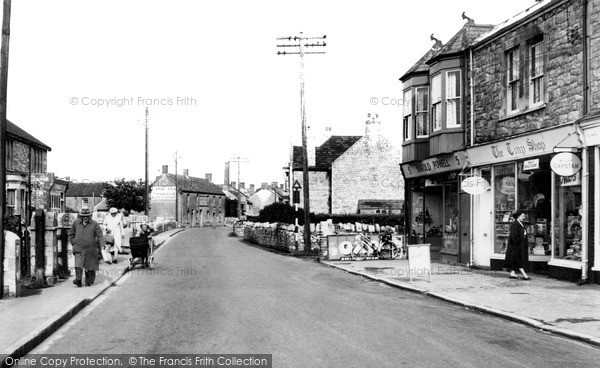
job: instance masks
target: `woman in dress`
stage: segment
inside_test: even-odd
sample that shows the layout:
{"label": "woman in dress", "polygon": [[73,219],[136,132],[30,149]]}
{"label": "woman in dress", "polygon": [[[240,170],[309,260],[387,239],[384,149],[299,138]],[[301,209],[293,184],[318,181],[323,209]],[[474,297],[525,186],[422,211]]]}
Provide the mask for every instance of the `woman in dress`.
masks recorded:
{"label": "woman in dress", "polygon": [[[525,225],[523,223],[526,214],[522,211],[518,210],[513,213],[514,222],[510,225],[508,245],[505,260],[505,268],[510,271],[510,279],[516,279],[521,278],[524,280],[530,280],[524,269],[528,262],[528,250],[527,233]],[[517,269],[521,274],[520,278],[516,273]]]}

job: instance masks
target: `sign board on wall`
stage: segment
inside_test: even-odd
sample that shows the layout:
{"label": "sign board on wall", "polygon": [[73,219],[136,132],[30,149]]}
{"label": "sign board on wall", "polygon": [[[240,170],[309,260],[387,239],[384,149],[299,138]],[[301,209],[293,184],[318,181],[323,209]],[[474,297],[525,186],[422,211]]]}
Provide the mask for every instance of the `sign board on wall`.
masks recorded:
{"label": "sign board on wall", "polygon": [[198,205],[201,206],[208,206],[209,199],[208,196],[199,196],[198,199]]}
{"label": "sign board on wall", "polygon": [[538,169],[540,168],[539,163],[539,159],[531,159],[533,160],[528,160],[524,161],[523,166],[523,170],[533,170]]}
{"label": "sign board on wall", "polygon": [[550,166],[553,172],[560,176],[566,177],[576,175],[574,174],[578,173],[582,166],[581,161],[574,153],[563,152],[556,155],[551,159]]}
{"label": "sign board on wall", "polygon": [[461,189],[467,193],[474,195],[478,195],[483,193],[487,191],[490,187],[490,185],[487,180],[479,176],[473,176],[464,179],[461,183]]}
{"label": "sign board on wall", "polygon": [[152,200],[175,200],[175,195],[176,191],[174,186],[168,187],[162,187],[158,186],[156,187],[152,187],[150,198]]}
{"label": "sign board on wall", "polygon": [[550,154],[554,152],[554,147],[558,145],[567,136],[576,130],[571,124],[539,133],[527,135],[467,149],[470,164],[474,167],[502,162],[512,161],[532,157],[540,156]]}
{"label": "sign board on wall", "polygon": [[405,178],[412,178],[429,175],[452,171],[458,171],[464,168],[467,161],[467,156],[465,151],[460,151],[453,153],[434,157],[419,161],[404,164],[400,164]]}
{"label": "sign board on wall", "polygon": [[562,186],[577,186],[582,185],[580,172],[579,172],[572,176],[563,176],[559,177],[561,187]]}

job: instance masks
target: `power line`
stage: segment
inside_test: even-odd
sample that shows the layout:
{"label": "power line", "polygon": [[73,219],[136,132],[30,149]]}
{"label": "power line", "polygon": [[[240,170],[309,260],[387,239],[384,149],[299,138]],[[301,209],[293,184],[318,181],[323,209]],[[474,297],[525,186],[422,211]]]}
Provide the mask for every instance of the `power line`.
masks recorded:
{"label": "power line", "polygon": [[[300,88],[301,110],[302,149],[303,175],[304,211],[304,253],[311,253],[310,211],[309,189],[308,166],[307,141],[305,99],[304,64],[304,54],[324,54],[324,51],[305,51],[304,48],[319,47],[326,47],[325,43],[326,35],[313,37],[309,37],[300,32],[299,36],[290,36],[276,38],[280,41],[288,41],[288,43],[277,45],[277,47],[284,48],[297,48],[299,51],[278,51],[277,55],[300,55]],[[308,40],[324,40],[318,41],[304,42]],[[293,171],[289,174],[293,175]]]}
{"label": "power line", "polygon": [[250,159],[244,158],[242,158],[238,156],[237,158],[233,158],[228,161],[229,162],[233,162],[237,163],[238,171],[238,179],[237,184],[238,188],[236,188],[237,190],[237,194],[238,200],[237,207],[238,219],[241,219],[242,215],[241,214],[241,201],[240,180],[240,164],[243,163],[248,163]]}

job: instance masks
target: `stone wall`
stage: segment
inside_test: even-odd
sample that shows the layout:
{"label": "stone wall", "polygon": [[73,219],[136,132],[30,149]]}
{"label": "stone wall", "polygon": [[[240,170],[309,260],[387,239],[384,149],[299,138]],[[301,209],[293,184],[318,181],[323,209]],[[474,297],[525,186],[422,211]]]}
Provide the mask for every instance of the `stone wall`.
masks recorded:
{"label": "stone wall", "polygon": [[358,199],[400,200],[404,198],[404,181],[400,170],[401,152],[382,136],[377,134],[366,135],[353,145],[332,164],[332,214],[353,214],[358,212]]}
{"label": "stone wall", "polygon": [[[24,173],[29,173],[30,145],[16,140],[12,140],[13,154],[13,163],[12,168],[9,164],[6,170]],[[34,148],[31,153],[33,155],[35,151],[42,152],[42,173],[45,173],[47,170],[47,151],[38,148]],[[34,172],[36,172],[35,167],[30,169]]]}
{"label": "stone wall", "polygon": [[[474,50],[473,55],[474,94],[475,102],[475,144],[482,143],[561,124],[571,123],[582,116],[583,106],[583,58],[582,23],[583,9],[580,1],[571,0],[512,30]],[[544,53],[545,107],[536,109],[529,109],[529,66],[530,42],[536,37],[543,37]],[[519,113],[507,117],[506,86],[507,80],[505,52],[516,47],[519,49],[520,66],[519,71]]]}
{"label": "stone wall", "polygon": [[600,112],[600,1],[595,0],[593,1],[589,1],[588,12],[589,19],[588,32],[590,48],[590,62],[589,67],[590,73],[589,77],[590,89],[590,107],[589,112]]}
{"label": "stone wall", "polygon": [[[328,172],[322,171],[309,171],[310,208],[310,212],[315,213],[329,213],[330,195],[330,176]],[[303,186],[303,171],[293,171],[293,183],[296,179]],[[304,206],[304,199],[303,188],[300,191],[300,201],[299,205],[302,209]]]}

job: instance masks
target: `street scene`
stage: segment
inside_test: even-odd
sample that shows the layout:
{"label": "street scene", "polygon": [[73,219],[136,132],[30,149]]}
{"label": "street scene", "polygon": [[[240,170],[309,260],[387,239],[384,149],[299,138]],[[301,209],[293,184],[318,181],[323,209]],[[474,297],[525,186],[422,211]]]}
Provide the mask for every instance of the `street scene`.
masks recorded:
{"label": "street scene", "polygon": [[598,367],[600,355],[600,137],[600,0],[514,0],[486,4],[472,0],[436,1],[425,4],[380,0],[349,3],[242,1],[215,3],[187,0],[26,1],[2,0],[0,63],[0,367],[435,367]]}

